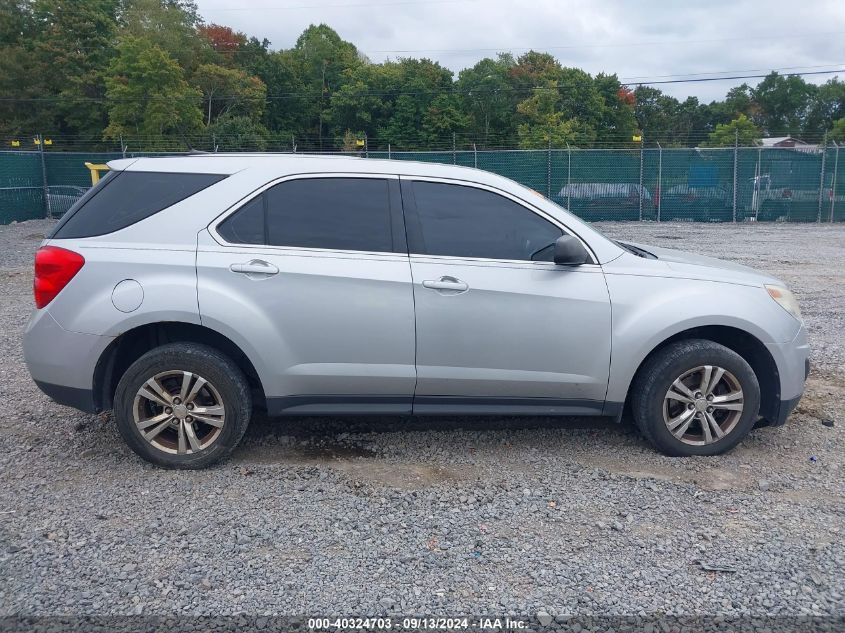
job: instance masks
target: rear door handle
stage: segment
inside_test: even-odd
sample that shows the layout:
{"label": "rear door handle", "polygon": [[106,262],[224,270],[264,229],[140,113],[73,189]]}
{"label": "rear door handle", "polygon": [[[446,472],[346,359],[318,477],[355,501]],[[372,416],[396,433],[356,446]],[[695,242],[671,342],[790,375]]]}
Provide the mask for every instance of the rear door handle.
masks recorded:
{"label": "rear door handle", "polygon": [[426,280],[422,282],[423,287],[436,290],[447,290],[461,292],[467,291],[469,287],[468,284],[456,278],[448,276],[444,276],[437,280]]}
{"label": "rear door handle", "polygon": [[232,272],[250,275],[264,275],[268,276],[277,274],[280,270],[274,265],[265,261],[256,259],[246,263],[237,263],[229,265]]}

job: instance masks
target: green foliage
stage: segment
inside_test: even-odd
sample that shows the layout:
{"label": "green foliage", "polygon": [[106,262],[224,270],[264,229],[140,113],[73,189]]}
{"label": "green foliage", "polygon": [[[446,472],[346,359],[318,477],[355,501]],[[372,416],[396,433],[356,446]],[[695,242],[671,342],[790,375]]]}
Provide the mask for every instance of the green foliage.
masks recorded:
{"label": "green foliage", "polygon": [[576,143],[578,123],[576,119],[566,119],[564,114],[560,109],[560,95],[557,84],[553,81],[548,81],[546,86],[535,89],[534,95],[518,104],[517,109],[522,118],[523,122],[518,125],[517,132],[520,148],[529,149],[546,148],[551,144],[558,147]]}
{"label": "green foliage", "polygon": [[246,72],[213,64],[204,64],[197,69],[193,76],[193,82],[203,95],[203,110],[206,115],[206,125],[210,126],[223,115],[242,116],[255,121],[260,120],[266,99],[266,85],[259,78],[249,76]]}
{"label": "green foliage", "polygon": [[717,125],[715,130],[710,134],[706,145],[712,147],[727,147],[736,145],[746,147],[758,144],[762,135],[760,131],[746,115],[742,114],[729,123]]}
{"label": "green foliage", "polygon": [[802,128],[802,123],[806,117],[811,99],[815,96],[817,89],[814,85],[806,83],[800,76],[783,76],[773,71],[751,91],[758,113],[754,117],[756,123],[770,136],[800,135]]}
{"label": "green foliage", "polygon": [[117,29],[116,17],[119,0],[92,0],[88,2],[74,2],[70,0],[35,0],[32,5],[32,22],[31,58],[24,63],[31,66],[23,80],[34,83],[39,94],[55,94],[60,99],[51,110],[38,112],[37,124],[57,128],[62,132],[73,130],[82,135],[98,136],[107,121],[105,108],[101,102],[105,89],[103,72],[115,52],[112,45]]}
{"label": "green foliage", "polygon": [[632,138],[639,130],[634,109],[636,98],[633,91],[621,85],[616,75],[598,74],[595,79],[595,86],[601,99],[602,105],[599,118],[596,123],[597,139],[605,144],[622,147],[633,142]]}
{"label": "green foliage", "polygon": [[208,39],[198,33],[197,28],[201,23],[194,0],[124,0],[121,15],[122,30],[124,34],[145,39],[156,45],[179,63],[186,72],[190,73],[201,64],[215,61],[215,53]]}
{"label": "green foliage", "polygon": [[832,127],[836,121],[845,117],[845,83],[834,78],[818,87],[810,103],[803,133],[812,137],[817,138]]}
{"label": "green foliage", "polygon": [[512,146],[529,147],[620,147],[637,145],[631,139],[642,132],[647,145],[695,147],[702,143],[732,146],[739,130],[740,144],[751,143],[765,135],[804,135],[804,140],[816,141],[826,132],[839,133],[845,113],[845,84],[835,78],[817,87],[796,76],[769,75],[756,86],[742,85],[730,90],[724,100],[701,104],[694,96],[681,101],[647,85],[630,90],[613,73],[592,76],[580,69],[565,67],[551,54],[531,50],[517,58],[506,52],[479,61],[454,77],[452,71],[429,59],[401,59],[374,64],[326,24],[308,25],[290,49],[270,50],[269,42],[237,31],[225,25],[203,23],[194,0],[3,0],[0,4],[0,95],[0,135],[42,134],[81,140],[87,147],[122,135],[136,149],[154,149],[148,139],[163,139],[159,147],[185,147],[189,135],[198,146],[210,146],[212,135],[220,148],[341,149],[364,134],[370,150],[451,148],[454,138],[459,149]]}
{"label": "green foliage", "polygon": [[179,64],[157,45],[138,37],[126,36],[118,47],[118,54],[109,66],[106,82],[107,95],[111,103],[109,110],[109,124],[105,131],[105,137],[114,138],[124,135],[132,135],[146,138],[171,135],[182,136],[195,131],[202,125],[202,116],[199,106],[201,93],[189,85]]}
{"label": "green foliage", "polygon": [[220,151],[263,151],[267,149],[270,134],[262,124],[249,117],[226,114],[217,119],[215,123],[208,127],[207,131],[214,145],[213,149]]}
{"label": "green foliage", "polygon": [[461,71],[456,86],[456,92],[462,102],[461,109],[468,118],[467,131],[472,138],[477,139],[481,147],[487,147],[505,143],[513,137],[515,124],[513,113],[515,106],[515,94],[511,91],[510,72],[516,63],[511,55],[502,53],[496,59],[484,58],[471,68]]}
{"label": "green foliage", "polygon": [[834,122],[829,136],[830,140],[832,140],[838,143],[845,143],[845,118],[841,118]]}

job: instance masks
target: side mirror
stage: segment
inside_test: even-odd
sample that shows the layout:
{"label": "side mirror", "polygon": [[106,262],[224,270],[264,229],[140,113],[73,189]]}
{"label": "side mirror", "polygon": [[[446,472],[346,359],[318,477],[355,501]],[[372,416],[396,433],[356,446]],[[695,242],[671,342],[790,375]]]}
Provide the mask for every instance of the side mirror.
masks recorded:
{"label": "side mirror", "polygon": [[564,235],[557,239],[554,245],[554,263],[560,265],[570,265],[575,266],[583,264],[590,260],[587,251],[579,240],[573,236],[569,235]]}

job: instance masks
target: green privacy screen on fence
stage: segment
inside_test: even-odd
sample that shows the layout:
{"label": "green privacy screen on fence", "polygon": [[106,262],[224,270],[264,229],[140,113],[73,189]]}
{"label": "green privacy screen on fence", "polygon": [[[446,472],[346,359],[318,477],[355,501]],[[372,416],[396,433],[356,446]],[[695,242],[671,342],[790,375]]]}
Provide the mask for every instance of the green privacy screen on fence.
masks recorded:
{"label": "green privacy screen on fence", "polygon": [[[582,150],[578,149],[416,152],[368,152],[366,157],[452,164],[486,170],[508,177],[547,196],[586,220],[719,221],[772,221],[825,222],[845,220],[845,156],[840,158],[838,146],[814,151],[783,148],[666,149],[664,148]],[[0,151],[0,223],[61,215],[92,185],[86,162],[103,163],[122,157],[120,153],[87,153],[20,151]],[[129,153],[128,157],[154,155]]]}

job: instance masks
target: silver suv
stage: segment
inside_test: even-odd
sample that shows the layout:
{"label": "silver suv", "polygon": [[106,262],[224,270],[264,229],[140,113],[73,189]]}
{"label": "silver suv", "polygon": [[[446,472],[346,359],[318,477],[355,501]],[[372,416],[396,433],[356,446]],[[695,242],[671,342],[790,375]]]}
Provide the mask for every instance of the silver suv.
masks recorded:
{"label": "silver suv", "polygon": [[797,303],[782,282],[762,273],[716,259],[612,241],[539,194],[492,173],[444,165],[297,155],[207,155],[113,161],[109,174],[65,215],[35,255],[35,303],[23,344],[29,371],[41,389],[56,401],[90,413],[111,409],[124,440],[143,458],[169,468],[202,468],[229,454],[244,434],[254,406],[272,415],[361,414],[594,415],[619,419],[627,406],[645,438],[668,455],[714,455],[734,447],[756,423],[782,424],[801,396],[808,368],[808,344]]}

